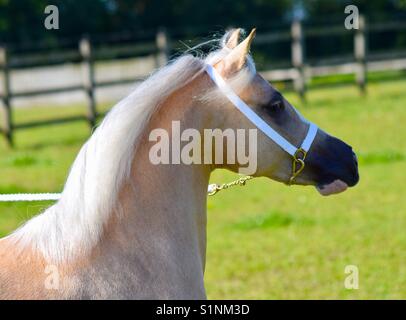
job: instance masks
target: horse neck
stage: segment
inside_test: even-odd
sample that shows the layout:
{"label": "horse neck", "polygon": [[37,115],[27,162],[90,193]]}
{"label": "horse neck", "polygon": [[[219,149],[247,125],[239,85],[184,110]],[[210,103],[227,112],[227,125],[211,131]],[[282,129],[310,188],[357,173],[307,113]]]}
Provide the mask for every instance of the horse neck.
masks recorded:
{"label": "horse neck", "polygon": [[[149,158],[149,151],[152,143],[148,141],[149,132],[155,128],[165,129],[171,135],[172,120],[183,119],[181,126],[185,128],[195,128],[202,133],[205,122],[204,108],[197,102],[187,106],[184,101],[191,101],[193,86],[184,88],[166,100],[159,110],[152,118],[138,147],[133,163],[132,174],[119,196],[119,205],[122,209],[122,217],[112,224],[106,234],[110,242],[105,248],[108,252],[107,256],[121,255],[125,251],[125,257],[133,256],[135,261],[155,261],[148,267],[151,274],[159,274],[163,272],[170,272],[172,276],[191,275],[193,279],[203,279],[206,250],[206,209],[207,189],[211,168],[203,165],[185,165],[181,164],[153,165]],[[115,245],[111,243],[112,238]]]}

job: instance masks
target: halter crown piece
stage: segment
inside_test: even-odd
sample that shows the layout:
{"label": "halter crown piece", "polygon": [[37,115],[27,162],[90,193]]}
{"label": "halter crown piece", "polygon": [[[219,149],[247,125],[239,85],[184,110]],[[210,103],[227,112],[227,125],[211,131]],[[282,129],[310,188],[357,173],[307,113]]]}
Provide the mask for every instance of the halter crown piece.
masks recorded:
{"label": "halter crown piece", "polygon": [[[216,70],[213,66],[206,64],[206,71],[210,77],[222,92],[239,111],[259,129],[267,136],[286,152],[292,156],[292,173],[287,185],[291,185],[295,179],[303,170],[305,166],[305,159],[310,148],[316,136],[318,129],[316,125],[306,120],[308,122],[309,126],[307,134],[300,147],[296,147],[288,141],[271,127],[246,104],[230,87]],[[224,188],[222,188],[223,185],[219,186],[214,184],[209,186],[209,195],[213,195]],[[245,178],[244,182],[238,185],[244,185],[246,180]]]}

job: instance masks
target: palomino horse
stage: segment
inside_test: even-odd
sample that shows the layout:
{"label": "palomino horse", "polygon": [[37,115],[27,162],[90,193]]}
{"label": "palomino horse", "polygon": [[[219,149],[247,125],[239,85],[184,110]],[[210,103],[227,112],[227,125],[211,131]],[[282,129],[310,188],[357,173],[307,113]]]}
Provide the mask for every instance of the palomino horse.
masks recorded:
{"label": "palomino horse", "polygon": [[[153,298],[196,299],[205,298],[204,277],[206,249],[206,199],[210,173],[219,166],[237,172],[239,164],[199,164],[155,165],[150,162],[149,153],[153,145],[148,134],[157,127],[169,131],[173,120],[179,120],[183,128],[193,128],[201,132],[208,128],[255,129],[255,125],[229,100],[207,71],[207,65],[213,66],[217,73],[252,110],[271,127],[293,145],[300,145],[309,130],[309,123],[266,81],[256,72],[254,64],[248,53],[254,32],[239,44],[240,29],[227,32],[221,41],[221,47],[203,59],[186,55],[177,59],[142,83],[135,91],[113,108],[79,153],[72,167],[60,200],[46,211],[29,221],[18,230],[0,241],[0,298],[19,299],[148,299]],[[292,182],[301,185],[315,185],[323,195],[341,192],[358,182],[357,160],[350,146],[318,129],[305,161],[306,165]],[[254,176],[265,176],[278,181],[288,183],[292,175],[292,157],[261,131],[257,140],[257,168]]]}

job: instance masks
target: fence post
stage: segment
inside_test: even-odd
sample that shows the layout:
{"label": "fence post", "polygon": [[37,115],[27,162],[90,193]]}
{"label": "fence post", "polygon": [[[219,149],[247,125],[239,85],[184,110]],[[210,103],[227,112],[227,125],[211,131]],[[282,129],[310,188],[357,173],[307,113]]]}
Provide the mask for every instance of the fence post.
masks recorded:
{"label": "fence post", "polygon": [[91,44],[89,39],[85,37],[86,38],[82,38],[79,44],[80,53],[82,57],[82,67],[84,82],[84,87],[86,94],[88,102],[87,118],[90,126],[92,129],[96,123],[97,113],[95,97],[95,84],[94,63],[93,61]]}
{"label": "fence post", "polygon": [[169,59],[170,52],[168,35],[165,29],[161,29],[157,32],[156,39],[156,45],[158,50],[156,59],[157,65],[158,68],[162,67],[166,65]]}
{"label": "fence post", "polygon": [[303,101],[305,100],[305,93],[306,89],[304,61],[304,40],[303,36],[302,25],[299,20],[294,20],[291,26],[292,48],[291,47],[292,53],[292,64],[296,71],[296,76],[294,80],[294,87]]}
{"label": "fence post", "polygon": [[366,93],[367,72],[366,59],[366,41],[365,18],[362,14],[359,17],[359,28],[355,30],[354,41],[354,51],[355,59],[357,64],[356,73],[356,81],[359,87],[362,94]]}
{"label": "fence post", "polygon": [[9,68],[8,53],[6,47],[0,46],[0,71],[2,71],[3,78],[2,89],[1,97],[3,102],[4,110],[3,130],[9,146],[13,146],[13,135],[12,112],[11,104],[10,85],[10,77]]}

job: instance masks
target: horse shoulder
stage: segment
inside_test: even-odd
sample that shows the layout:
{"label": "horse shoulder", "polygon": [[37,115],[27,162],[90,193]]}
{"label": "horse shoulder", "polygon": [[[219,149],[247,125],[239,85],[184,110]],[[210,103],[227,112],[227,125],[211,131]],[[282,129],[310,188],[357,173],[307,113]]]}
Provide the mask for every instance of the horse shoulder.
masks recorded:
{"label": "horse shoulder", "polygon": [[21,250],[20,248],[17,248],[15,244],[3,238],[0,242],[0,299],[43,299],[50,298],[51,296],[46,287],[46,280],[47,274],[45,273],[46,265],[45,260],[35,254],[28,249]]}

